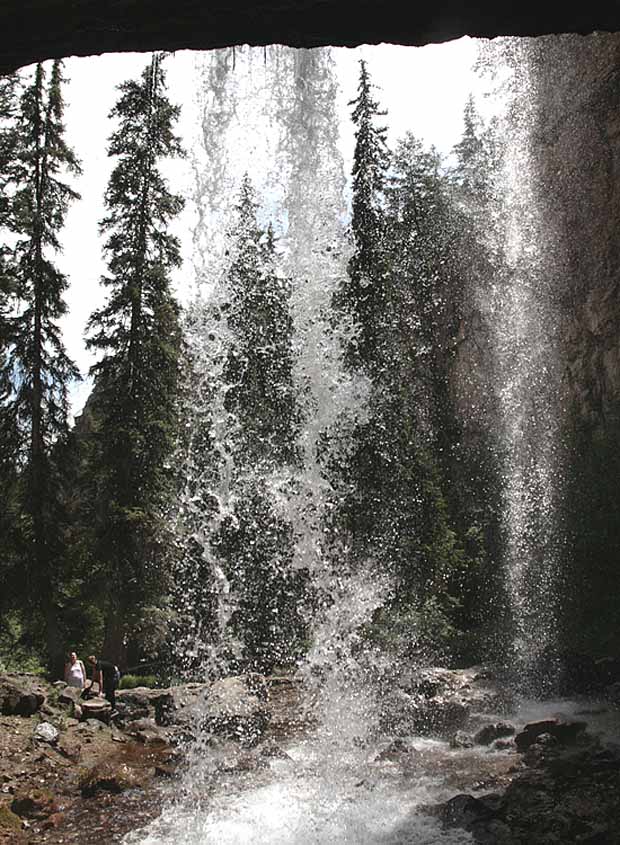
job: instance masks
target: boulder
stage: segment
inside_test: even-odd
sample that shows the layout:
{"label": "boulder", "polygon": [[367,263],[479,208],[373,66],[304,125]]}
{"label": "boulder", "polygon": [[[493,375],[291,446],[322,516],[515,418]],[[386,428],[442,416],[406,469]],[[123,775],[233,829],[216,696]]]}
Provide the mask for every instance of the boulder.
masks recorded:
{"label": "boulder", "polygon": [[230,774],[254,772],[259,769],[265,769],[269,767],[268,759],[262,756],[251,753],[239,753],[223,760],[218,767],[219,772]]}
{"label": "boulder", "polygon": [[603,694],[606,699],[612,703],[616,705],[620,705],[620,682],[616,682],[606,687]]}
{"label": "boulder", "polygon": [[207,696],[210,684],[198,683],[190,683],[170,688],[171,702],[162,708],[156,715],[156,722],[162,726],[179,728],[182,735],[195,736],[198,717],[198,713],[202,712]]}
{"label": "boulder", "polygon": [[33,735],[34,742],[42,742],[54,745],[58,742],[59,732],[55,726],[48,722],[41,722],[36,728]]}
{"label": "boulder", "polygon": [[0,714],[5,715],[11,715],[30,716],[37,712],[45,702],[45,692],[37,676],[24,674],[0,675]]}
{"label": "boulder", "polygon": [[[176,698],[182,695],[183,686],[173,689],[154,689],[143,687],[118,691],[116,695],[116,707],[120,717],[123,721],[128,722],[146,718],[155,720],[157,724],[169,724],[173,718],[175,708]],[[202,689],[207,685],[197,685]]]}
{"label": "boulder", "polygon": [[595,665],[600,687],[605,688],[616,684],[620,684],[620,658],[616,657],[605,657],[596,661]]}
{"label": "boulder", "polygon": [[498,797],[493,795],[482,798],[477,798],[468,794],[458,794],[444,803],[430,808],[425,808],[426,811],[438,818],[448,827],[460,827],[470,830],[481,822],[486,822],[496,816]]}
{"label": "boulder", "polygon": [[498,739],[493,742],[491,746],[494,750],[499,751],[503,751],[514,750],[515,746],[514,740],[511,738],[506,739]]}
{"label": "boulder", "polygon": [[260,756],[269,759],[279,759],[291,761],[292,759],[289,754],[274,742],[267,742],[261,747]]}
{"label": "boulder", "polygon": [[10,808],[13,813],[22,818],[38,820],[44,819],[60,810],[52,793],[45,789],[33,788],[28,789],[21,790],[14,795]]}
{"label": "boulder", "polygon": [[548,734],[561,744],[573,744],[579,735],[585,732],[587,726],[586,722],[553,719],[529,723],[525,725],[524,729],[515,736],[515,743],[518,751],[524,752],[537,741],[542,734]]}
{"label": "boulder", "polygon": [[499,689],[492,671],[481,667],[453,670],[440,667],[410,667],[402,671],[396,673],[388,672],[383,679],[383,694],[381,700],[380,726],[383,731],[403,736],[412,733],[450,735],[463,728],[473,714],[488,712],[503,712],[510,705],[505,693]]}
{"label": "boulder", "polygon": [[415,753],[415,748],[401,738],[397,738],[392,741],[386,746],[375,756],[373,762],[395,762],[397,763],[405,761],[410,762],[411,758]]}
{"label": "boulder", "polygon": [[484,726],[477,731],[473,738],[474,743],[478,745],[489,745],[495,741],[502,738],[514,736],[516,732],[515,726],[507,722],[500,722],[491,724]]}
{"label": "boulder", "polygon": [[126,731],[138,741],[146,745],[166,744],[168,740],[166,733],[157,725],[154,719],[144,718],[129,723],[126,727]]}
{"label": "boulder", "polygon": [[450,747],[456,749],[468,749],[473,747],[475,743],[473,737],[465,731],[459,730],[453,736],[450,741]]}
{"label": "boulder", "polygon": [[82,691],[76,687],[66,686],[59,692],[58,699],[58,703],[69,707],[71,712],[75,706],[81,703],[81,697]]}
{"label": "boulder", "polygon": [[202,683],[190,683],[166,689],[137,688],[117,692],[116,704],[120,720],[126,725],[145,719],[150,720],[148,731],[154,726],[176,729],[171,732],[178,738],[183,736],[192,737],[200,729],[227,736],[235,737],[251,744],[259,738],[269,720],[270,712],[266,701],[269,689],[267,679],[255,672],[247,675],[228,677],[210,684]]}
{"label": "boulder", "polygon": [[111,712],[111,706],[107,699],[98,697],[81,702],[81,720],[84,721],[95,719],[106,724],[109,724]]}
{"label": "boulder", "polygon": [[399,736],[406,736],[414,733],[426,735],[431,734],[449,735],[464,727],[470,714],[466,704],[454,697],[442,697],[427,699],[417,694],[410,694],[401,689],[395,689],[381,698],[380,721],[380,729],[386,733]]}
{"label": "boulder", "polygon": [[120,793],[130,789],[143,788],[155,773],[154,768],[135,768],[122,762],[110,761],[103,761],[93,767],[84,774],[80,780],[80,789],[84,797],[91,797],[99,791],[106,791],[114,793]]}
{"label": "boulder", "polygon": [[203,728],[213,733],[239,740],[248,745],[254,745],[259,741],[269,721],[270,716],[268,708],[255,692],[254,682],[243,676],[232,676],[215,682],[208,689],[200,714]]}

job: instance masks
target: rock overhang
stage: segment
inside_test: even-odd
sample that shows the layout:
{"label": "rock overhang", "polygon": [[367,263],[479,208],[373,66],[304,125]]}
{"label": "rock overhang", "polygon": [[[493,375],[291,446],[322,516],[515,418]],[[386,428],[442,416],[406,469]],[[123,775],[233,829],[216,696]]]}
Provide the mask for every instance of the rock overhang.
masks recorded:
{"label": "rock overhang", "polygon": [[620,6],[603,0],[582,4],[524,2],[502,5],[490,0],[480,0],[475,4],[463,4],[461,0],[446,0],[442,3],[404,4],[398,0],[228,0],[72,0],[4,0],[0,6],[0,74],[34,62],[72,55],[84,56],[106,52],[195,49],[207,49],[246,44],[256,45],[281,44],[297,47],[346,46],[383,42],[417,46],[468,36],[490,38],[505,35],[526,36],[620,30]]}

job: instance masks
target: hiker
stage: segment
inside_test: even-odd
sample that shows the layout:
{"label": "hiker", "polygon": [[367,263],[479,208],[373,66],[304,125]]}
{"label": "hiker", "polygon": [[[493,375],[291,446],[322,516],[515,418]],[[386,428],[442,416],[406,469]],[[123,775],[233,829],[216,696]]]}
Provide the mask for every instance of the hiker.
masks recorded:
{"label": "hiker", "polygon": [[67,663],[65,664],[64,675],[65,681],[68,686],[74,687],[80,690],[84,688],[86,681],[86,670],[83,661],[79,660],[75,652],[71,652],[68,656]]}
{"label": "hiker", "polygon": [[120,678],[120,673],[116,665],[108,661],[102,660],[98,660],[95,655],[89,655],[88,662],[93,666],[93,679],[90,686],[92,689],[92,683],[97,682],[99,686],[99,691],[107,698],[111,705],[113,714],[116,710],[115,703],[115,694]]}

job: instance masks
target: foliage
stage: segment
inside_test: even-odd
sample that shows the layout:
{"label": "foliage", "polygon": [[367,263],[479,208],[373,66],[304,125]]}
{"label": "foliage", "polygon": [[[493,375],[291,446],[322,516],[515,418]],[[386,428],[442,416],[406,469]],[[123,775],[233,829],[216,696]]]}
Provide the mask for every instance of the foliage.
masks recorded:
{"label": "foliage", "polygon": [[[107,214],[100,224],[110,272],[101,280],[109,293],[105,305],[93,313],[88,323],[88,346],[101,354],[91,373],[94,378],[92,402],[94,445],[88,469],[95,481],[95,512],[94,559],[106,614],[105,654],[119,663],[134,662],[146,644],[136,636],[146,605],[157,603],[167,589],[163,565],[168,541],[162,516],[172,489],[173,478],[169,462],[176,435],[178,366],[180,342],[177,304],[170,290],[170,271],[181,264],[178,239],[168,232],[170,222],[182,208],[183,200],[170,192],[158,168],[161,159],[183,154],[173,128],[180,111],[166,99],[162,56],[156,54],[138,81],[130,80],[120,86],[121,95],[111,114],[120,124],[109,140],[109,154],[117,159],[105,196]],[[129,638],[130,655],[125,655],[123,643]]]}
{"label": "foliage", "polygon": [[12,237],[12,246],[0,257],[8,297],[2,331],[7,351],[2,362],[3,424],[3,449],[9,448],[13,466],[5,457],[6,477],[12,478],[8,513],[19,511],[19,519],[8,528],[13,537],[28,603],[44,627],[48,660],[57,666],[61,659],[60,608],[58,590],[63,552],[62,528],[65,520],[57,460],[58,446],[68,434],[68,388],[80,375],[65,351],[58,323],[67,310],[63,297],[68,281],[54,264],[54,255],[60,248],[59,237],[70,203],[79,197],[67,180],[80,172],[78,160],[64,139],[62,62],[54,61],[48,83],[43,64],[38,64],[22,93],[14,125],[3,136],[3,152],[10,151],[11,161],[4,182],[3,222]]}
{"label": "foliage", "polygon": [[27,631],[18,611],[9,611],[2,615],[0,623],[0,672],[25,672],[44,676],[47,671],[40,652],[37,647],[28,642]]}
{"label": "foliage", "polygon": [[351,229],[355,249],[349,263],[347,276],[343,278],[334,303],[337,309],[343,309],[351,314],[358,331],[346,350],[347,363],[353,368],[372,368],[374,357],[384,337],[382,318],[385,304],[384,253],[384,239],[386,231],[383,194],[389,160],[389,155],[386,143],[387,128],[377,125],[377,119],[386,115],[372,95],[372,86],[365,61],[361,60],[357,97],[349,105],[353,106],[352,117],[355,128],[355,146],[352,173],[353,185]]}
{"label": "foliage", "polygon": [[275,270],[275,241],[272,229],[261,230],[256,220],[257,204],[251,183],[247,174],[242,183],[237,209],[237,223],[231,235],[233,257],[227,279],[230,301],[227,305],[227,323],[234,339],[222,377],[230,387],[226,395],[226,409],[235,414],[239,424],[238,453],[241,464],[259,464],[265,467],[295,462],[295,432],[299,422],[299,417],[292,378],[292,321],[288,308],[292,283]]}
{"label": "foliage", "polygon": [[465,279],[461,270],[466,214],[454,203],[452,182],[435,150],[427,151],[412,134],[405,135],[389,159],[381,130],[370,132],[369,127],[380,109],[369,96],[370,84],[366,68],[362,64],[359,91],[353,118],[357,126],[353,187],[354,254],[336,304],[348,307],[354,320],[359,321],[358,338],[373,338],[350,362],[371,376],[368,420],[356,427],[346,465],[332,467],[332,480],[342,502],[335,512],[335,534],[344,532],[360,562],[370,555],[394,580],[394,598],[372,623],[373,637],[387,641],[401,640],[399,648],[434,649],[436,659],[449,653],[472,620],[468,615],[479,596],[485,555],[484,540],[475,529],[477,516],[462,505],[468,497],[458,473],[462,461],[461,430],[450,384],[465,293]]}
{"label": "foliage", "polygon": [[121,677],[119,685],[119,689],[134,689],[139,687],[156,688],[159,686],[158,679],[155,675],[143,675],[126,674]]}
{"label": "foliage", "polygon": [[225,313],[230,340],[223,372],[223,381],[228,387],[223,406],[236,422],[228,434],[230,452],[234,461],[233,477],[235,504],[233,512],[222,520],[212,539],[213,552],[220,561],[238,602],[230,623],[241,644],[244,665],[263,670],[296,657],[304,626],[300,613],[307,574],[291,571],[293,537],[290,523],[276,511],[269,488],[270,475],[294,466],[298,459],[296,443],[299,417],[292,377],[292,322],[289,311],[290,281],[279,274],[275,266],[275,242],[271,228],[261,229],[257,222],[257,201],[247,175],[241,186],[235,227],[231,234],[231,262],[226,282],[229,299]]}

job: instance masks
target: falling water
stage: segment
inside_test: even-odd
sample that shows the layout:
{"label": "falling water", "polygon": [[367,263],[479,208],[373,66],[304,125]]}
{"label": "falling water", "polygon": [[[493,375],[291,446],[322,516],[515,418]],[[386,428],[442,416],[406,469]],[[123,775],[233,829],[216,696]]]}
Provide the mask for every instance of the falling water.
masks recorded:
{"label": "falling water", "polygon": [[505,105],[502,160],[495,188],[496,203],[495,238],[499,240],[505,266],[495,282],[489,302],[488,318],[491,331],[495,388],[499,409],[500,461],[502,465],[506,581],[513,627],[513,649],[521,687],[530,692],[550,691],[554,682],[553,656],[557,649],[558,572],[561,538],[558,510],[562,482],[560,361],[552,299],[553,269],[548,263],[549,245],[541,208],[532,133],[535,126],[537,99],[527,40],[506,42],[512,57],[512,75],[507,83],[510,93]]}
{"label": "falling water", "polygon": [[208,56],[201,77],[211,86],[204,96],[201,148],[194,159],[197,173],[208,167],[212,176],[198,178],[196,198],[195,268],[201,287],[187,328],[193,374],[189,387],[185,468],[188,480],[182,492],[178,527],[182,552],[190,577],[181,578],[183,620],[191,618],[191,607],[209,607],[208,619],[193,618],[180,642],[180,651],[189,653],[194,667],[202,661],[207,674],[226,673],[241,647],[229,630],[237,599],[212,547],[212,537],[224,520],[234,516],[237,468],[231,444],[238,422],[226,408],[226,385],[222,367],[229,336],[224,312],[227,257],[222,233],[230,224],[230,203],[244,172],[249,169],[264,201],[263,218],[273,220],[285,275],[294,280],[291,309],[295,332],[294,379],[300,404],[299,461],[264,478],[274,506],[291,527],[294,543],[291,567],[308,572],[314,588],[310,634],[313,643],[298,670],[315,728],[285,746],[289,759],[271,761],[269,768],[249,778],[214,776],[217,753],[202,736],[188,754],[188,770],[160,817],[148,830],[129,835],[127,843],[255,843],[383,845],[470,842],[467,833],[442,831],[437,821],[416,811],[421,804],[443,799],[454,793],[428,765],[404,773],[390,763],[377,764],[377,689],[372,682],[384,667],[378,654],[360,639],[360,629],[391,595],[391,580],[376,571],[372,561],[349,571],[347,538],[331,535],[329,513],[336,503],[327,468],[338,450],[346,450],[351,430],[364,419],[367,383],[343,368],[343,350],[353,328],[344,321],[335,327],[330,317],[332,297],[346,271],[350,248],[345,235],[344,171],[338,145],[333,66],[330,50],[297,51],[272,47],[266,57],[262,50],[238,50],[233,63],[230,50]]}
{"label": "falling water", "polygon": [[[225,359],[232,340],[226,317],[227,232],[231,227],[232,209],[244,172],[249,171],[262,203],[261,222],[273,221],[282,273],[293,281],[290,305],[294,329],[293,377],[299,404],[298,460],[267,470],[259,466],[241,471],[256,474],[293,539],[290,569],[308,574],[314,592],[308,621],[311,644],[295,675],[303,683],[313,725],[303,738],[289,738],[285,757],[245,776],[217,770],[217,752],[202,736],[188,753],[188,768],[155,824],[128,837],[126,843],[297,845],[348,843],[355,845],[428,845],[472,842],[467,832],[444,830],[419,807],[451,797],[455,791],[436,765],[437,755],[449,761],[459,754],[440,741],[415,738],[414,767],[378,762],[380,678],[386,658],[360,637],[360,629],[389,598],[394,585],[370,561],[348,568],[348,537],[331,535],[330,510],[338,504],[329,477],[330,461],[346,450],[354,427],[365,419],[368,384],[343,367],[343,350],[354,328],[345,322],[333,325],[331,299],[346,271],[350,248],[346,235],[345,175],[338,144],[334,69],[330,50],[299,51],[274,47],[210,52],[201,71],[199,146],[193,153],[196,177],[194,255],[198,291],[186,329],[192,370],[186,398],[185,477],[177,520],[181,565],[179,651],[190,668],[212,677],[232,672],[244,646],[230,630],[239,600],[211,542],[226,519],[235,519],[240,473],[233,444],[240,422],[226,405]],[[506,265],[484,307],[491,326],[503,470],[507,582],[512,606],[515,656],[530,673],[555,642],[555,569],[558,557],[557,505],[560,475],[558,373],[547,284],[543,230],[536,199],[535,168],[529,145],[533,113],[532,107],[511,122],[497,186],[498,201],[493,232],[500,239]],[[532,86],[525,71],[521,87]]]}

